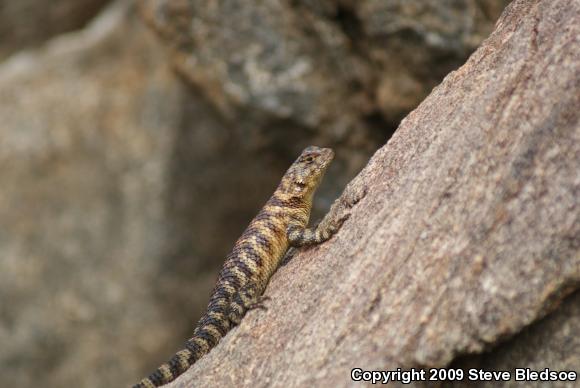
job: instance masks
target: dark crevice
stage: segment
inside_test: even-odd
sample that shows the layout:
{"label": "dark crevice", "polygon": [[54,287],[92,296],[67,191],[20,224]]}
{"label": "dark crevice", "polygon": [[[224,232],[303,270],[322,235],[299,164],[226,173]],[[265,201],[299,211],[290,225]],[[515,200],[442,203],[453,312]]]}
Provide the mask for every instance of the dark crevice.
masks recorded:
{"label": "dark crevice", "polygon": [[338,4],[332,22],[338,26],[350,43],[350,49],[356,56],[368,64],[372,66],[373,62],[370,57],[366,45],[368,39],[365,33],[363,24],[355,11],[342,4]]}
{"label": "dark crevice", "polygon": [[338,4],[336,9],[335,20],[341,29],[351,42],[356,44],[364,35],[362,24],[355,12],[342,5]]}
{"label": "dark crevice", "polygon": [[377,141],[384,142],[388,141],[392,136],[398,127],[401,120],[405,117],[407,113],[402,114],[398,117],[392,119],[394,120],[387,120],[382,113],[378,111],[375,111],[363,117],[363,121],[366,125],[369,130],[371,136],[371,140]]}

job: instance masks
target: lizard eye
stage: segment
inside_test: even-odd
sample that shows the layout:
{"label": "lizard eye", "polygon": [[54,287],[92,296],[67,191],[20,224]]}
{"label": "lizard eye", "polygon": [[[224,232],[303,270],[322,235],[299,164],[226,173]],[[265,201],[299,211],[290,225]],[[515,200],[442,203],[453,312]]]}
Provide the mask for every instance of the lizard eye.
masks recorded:
{"label": "lizard eye", "polygon": [[307,156],[303,159],[304,161],[309,163],[313,161],[315,159],[311,156]]}

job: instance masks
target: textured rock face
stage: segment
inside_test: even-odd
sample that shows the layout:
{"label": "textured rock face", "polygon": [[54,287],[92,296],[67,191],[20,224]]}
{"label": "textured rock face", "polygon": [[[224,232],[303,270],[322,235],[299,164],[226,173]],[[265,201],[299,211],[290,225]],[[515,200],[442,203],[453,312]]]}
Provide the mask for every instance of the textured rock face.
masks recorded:
{"label": "textured rock face", "polygon": [[89,21],[106,4],[110,2],[109,0],[55,0],[51,1],[31,0],[0,0],[0,60],[5,58],[6,56],[27,46],[37,45],[45,41],[52,36],[79,28]]}
{"label": "textured rock face", "polygon": [[357,127],[365,127],[364,115],[380,114],[389,122],[412,109],[445,74],[462,63],[468,54],[487,36],[506,1],[374,1],[290,1],[269,0],[256,5],[248,5],[243,1],[187,1],[143,0],[144,8],[152,24],[176,47],[181,70],[191,81],[202,88],[224,112],[234,114],[236,109],[248,109],[272,117],[291,120],[308,127],[320,127],[336,136],[344,136]]}
{"label": "textured rock face", "polygon": [[[351,186],[367,186],[368,192],[337,236],[325,244],[302,253],[275,274],[266,293],[271,298],[268,311],[254,311],[207,356],[194,365],[173,387],[220,385],[267,386],[351,386],[350,369],[357,366],[367,370],[446,366],[459,356],[491,350],[478,364],[501,370],[513,367],[517,361],[518,367],[578,369],[580,358],[575,329],[579,325],[577,293],[559,303],[580,285],[580,75],[580,3],[567,1],[519,1],[512,2],[498,23],[496,30],[460,69],[450,74],[403,122],[388,144],[379,150]],[[457,365],[477,364],[478,360],[466,358]],[[515,338],[494,350],[495,346],[511,336]],[[528,349],[522,344],[535,332]],[[559,348],[540,338],[563,344]],[[525,328],[549,314],[543,321]],[[526,385],[542,386],[542,381]]]}

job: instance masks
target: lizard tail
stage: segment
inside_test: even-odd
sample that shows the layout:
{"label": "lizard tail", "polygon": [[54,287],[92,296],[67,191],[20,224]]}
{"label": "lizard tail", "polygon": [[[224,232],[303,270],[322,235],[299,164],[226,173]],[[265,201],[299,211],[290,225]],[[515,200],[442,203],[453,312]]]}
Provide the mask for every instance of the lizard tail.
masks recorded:
{"label": "lizard tail", "polygon": [[196,357],[196,354],[188,349],[183,349],[175,354],[168,362],[163,364],[150,375],[133,386],[133,388],[154,388],[168,383],[172,381],[189,368],[200,356]]}
{"label": "lizard tail", "polygon": [[158,387],[173,381],[204,355],[210,351],[228,331],[230,327],[230,322],[221,312],[209,310],[200,320],[194,331],[193,337],[186,342],[186,348],[177,352],[169,361],[163,364],[150,375],[133,386],[132,388],[151,388]]}

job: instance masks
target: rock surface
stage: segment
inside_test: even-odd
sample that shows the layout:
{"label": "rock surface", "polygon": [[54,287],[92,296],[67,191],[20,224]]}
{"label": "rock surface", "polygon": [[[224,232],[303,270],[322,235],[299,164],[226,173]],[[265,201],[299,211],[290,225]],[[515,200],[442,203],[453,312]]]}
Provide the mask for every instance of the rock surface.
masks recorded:
{"label": "rock surface", "polygon": [[[368,192],[338,235],[326,244],[301,253],[275,274],[266,293],[271,298],[267,311],[253,311],[217,347],[170,386],[177,387],[208,386],[351,386],[350,368],[379,369],[446,366],[462,355],[481,353],[516,335],[547,314],[556,314],[529,330],[551,329],[550,321],[561,330],[541,335],[573,343],[578,325],[578,296],[570,297],[558,311],[559,302],[580,285],[580,97],[580,2],[515,0],[506,10],[493,33],[460,69],[450,74],[415,111],[406,118],[388,144],[379,150],[349,188],[367,186]],[[579,347],[560,350],[537,341],[531,344],[542,357],[520,359],[522,366],[579,368]],[[495,351],[516,354],[521,343],[517,338]],[[496,359],[491,366],[501,369],[514,365],[507,356]]]}
{"label": "rock surface", "polygon": [[319,127],[342,139],[356,128],[364,128],[364,116],[378,113],[391,123],[417,105],[444,75],[461,64],[488,34],[507,1],[492,0],[430,1],[386,1],[380,0],[346,1],[294,1],[268,0],[254,6],[242,1],[213,0],[208,6],[207,1],[142,0],[144,12],[148,19],[176,50],[175,60],[185,76],[204,91],[225,114],[235,115],[237,109],[249,109],[265,119],[289,119],[308,128]]}
{"label": "rock surface", "polygon": [[97,14],[110,0],[55,0],[51,1],[31,0],[0,0],[0,60],[25,47],[37,45],[58,34],[74,30],[83,26]]}

